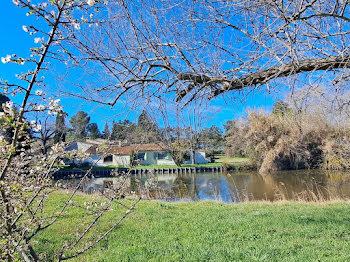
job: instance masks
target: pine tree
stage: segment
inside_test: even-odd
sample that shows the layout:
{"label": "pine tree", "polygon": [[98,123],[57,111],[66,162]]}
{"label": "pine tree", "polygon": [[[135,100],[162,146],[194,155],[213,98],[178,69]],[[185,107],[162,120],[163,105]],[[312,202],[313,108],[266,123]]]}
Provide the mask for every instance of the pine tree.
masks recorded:
{"label": "pine tree", "polygon": [[95,139],[100,137],[100,133],[97,123],[91,123],[87,125],[87,129],[88,135],[90,138]]}
{"label": "pine tree", "polygon": [[57,114],[55,124],[55,131],[54,142],[56,143],[61,142],[65,142],[66,140],[67,128],[65,123],[65,119],[68,114],[62,111]]}
{"label": "pine tree", "polygon": [[136,128],[134,134],[134,139],[136,143],[140,143],[143,144],[148,143],[152,143],[156,142],[160,140],[160,131],[156,123],[154,122],[146,111],[147,110],[143,110],[138,119],[137,127]]}
{"label": "pine tree", "polygon": [[110,139],[110,137],[111,133],[110,133],[108,124],[106,122],[105,124],[102,136],[103,136],[104,139]]}
{"label": "pine tree", "polygon": [[72,126],[73,130],[73,138],[76,139],[82,139],[86,137],[87,133],[87,125],[89,124],[90,118],[86,112],[82,111],[78,111],[70,120],[69,122]]}

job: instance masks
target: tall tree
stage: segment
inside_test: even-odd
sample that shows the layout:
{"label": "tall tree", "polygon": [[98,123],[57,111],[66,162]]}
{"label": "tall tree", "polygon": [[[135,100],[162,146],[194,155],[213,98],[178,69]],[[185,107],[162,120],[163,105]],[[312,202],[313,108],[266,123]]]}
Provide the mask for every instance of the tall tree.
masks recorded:
{"label": "tall tree", "polygon": [[155,129],[155,125],[150,116],[146,110],[143,110],[141,114],[139,115],[138,119],[137,126],[145,130],[150,129]]}
{"label": "tall tree", "polygon": [[55,124],[54,133],[55,131],[54,141],[55,143],[60,142],[65,142],[66,140],[67,128],[65,123],[65,119],[68,114],[64,112],[61,109],[61,111],[57,113]]}
{"label": "tall tree", "polygon": [[236,120],[229,120],[225,123],[224,127],[225,131],[224,138],[225,139],[224,144],[224,150],[226,154],[227,155],[231,157],[243,157],[247,156],[247,151],[246,140],[245,136],[247,132],[247,127],[243,122]]}
{"label": "tall tree", "polygon": [[[34,126],[34,132],[38,134],[39,135],[38,139],[41,144],[41,150],[44,155],[47,155],[49,149],[52,144],[52,139],[54,136],[54,142],[64,141],[65,140],[61,140],[55,141],[56,129],[57,131],[56,126],[51,115],[47,115],[44,117],[38,118],[37,123],[39,123]],[[64,127],[61,132],[61,139],[66,139],[62,136],[64,136]],[[56,118],[56,124],[57,122],[57,116]]]}
{"label": "tall tree", "polygon": [[283,115],[287,113],[287,112],[291,112],[291,108],[289,108],[288,104],[285,102],[281,100],[279,100],[275,102],[272,110],[272,113],[278,115]]}
{"label": "tall tree", "polygon": [[89,123],[90,119],[90,118],[86,112],[82,111],[79,111],[70,119],[69,123],[71,124],[72,128],[72,134],[74,139],[82,139],[86,137],[87,133],[87,127]]}
{"label": "tall tree", "polygon": [[223,136],[222,132],[219,127],[218,127],[214,125],[209,128],[205,128],[200,131],[199,135],[199,139],[201,146],[204,150],[214,151],[215,150],[219,150],[223,145]]}
{"label": "tall tree", "polygon": [[104,128],[102,135],[103,138],[106,139],[110,139],[110,133],[108,123],[105,123]]}
{"label": "tall tree", "polygon": [[111,140],[117,140],[118,138],[118,127],[116,122],[114,120],[112,123],[111,133],[110,136]]}
{"label": "tall tree", "polygon": [[113,140],[128,140],[132,143],[134,139],[133,138],[135,131],[135,124],[128,120],[120,120],[117,122],[113,122],[112,128],[111,137]]}
{"label": "tall tree", "polygon": [[143,110],[138,119],[137,125],[132,127],[134,130],[132,138],[131,138],[133,143],[138,143],[142,144],[158,142],[161,141],[161,133],[156,122],[152,120],[149,114],[146,110]]}
{"label": "tall tree", "polygon": [[87,130],[87,134],[90,138],[95,139],[100,137],[101,136],[97,123],[90,123],[89,125],[88,123],[86,130]]}

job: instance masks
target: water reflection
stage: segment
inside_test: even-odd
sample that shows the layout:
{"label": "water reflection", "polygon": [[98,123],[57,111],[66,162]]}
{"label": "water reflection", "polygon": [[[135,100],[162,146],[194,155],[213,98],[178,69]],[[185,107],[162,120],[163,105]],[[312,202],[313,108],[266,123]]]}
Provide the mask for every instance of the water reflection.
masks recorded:
{"label": "water reflection", "polygon": [[[285,171],[275,174],[262,176],[255,172],[233,173],[208,173],[186,174],[160,174],[155,177],[150,175],[133,175],[129,178],[130,192],[136,192],[136,194],[143,194],[146,198],[159,199],[170,201],[204,200],[209,199],[227,202],[238,202],[250,200],[279,200],[283,199],[304,200],[315,200],[344,199],[350,197],[350,172],[335,172],[314,170],[312,171]],[[116,182],[117,178],[95,178],[84,183],[82,190],[92,192],[96,190],[102,190],[106,186]]]}

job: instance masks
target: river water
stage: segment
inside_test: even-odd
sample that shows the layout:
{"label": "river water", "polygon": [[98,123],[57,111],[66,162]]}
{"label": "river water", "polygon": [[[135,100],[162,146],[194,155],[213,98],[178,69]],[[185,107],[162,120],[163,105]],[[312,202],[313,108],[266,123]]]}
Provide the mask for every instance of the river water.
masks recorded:
{"label": "river water", "polygon": [[[285,171],[274,174],[262,176],[255,172],[210,173],[182,174],[160,174],[156,176],[146,175],[132,175],[129,179],[128,187],[130,193],[137,194],[142,194],[144,198],[155,199],[160,199],[168,201],[181,201],[216,200],[226,202],[237,202],[259,200],[303,200],[308,201],[317,200],[346,199],[350,198],[350,172],[310,170],[301,170],[297,171]],[[91,192],[103,190],[106,185],[110,186],[116,186],[118,179],[109,177],[91,179],[85,182],[82,187],[83,191]]]}

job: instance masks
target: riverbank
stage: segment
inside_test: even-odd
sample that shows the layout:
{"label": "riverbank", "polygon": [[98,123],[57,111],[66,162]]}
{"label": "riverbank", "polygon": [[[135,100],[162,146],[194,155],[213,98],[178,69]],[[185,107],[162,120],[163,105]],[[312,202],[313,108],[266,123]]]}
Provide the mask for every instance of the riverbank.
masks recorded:
{"label": "riverbank", "polygon": [[88,169],[92,175],[96,177],[110,176],[114,176],[116,171],[119,173],[127,172],[131,172],[131,174],[140,174],[153,173],[157,174],[170,173],[190,173],[211,172],[234,171],[256,171],[256,166],[251,165],[248,158],[218,158],[215,163],[193,164],[184,164],[180,166],[172,165],[139,165],[131,168],[129,167],[103,166],[97,166],[91,167],[87,166],[77,167],[63,166],[60,170],[55,173],[54,177],[57,179],[71,177],[75,176],[79,178],[84,175]]}
{"label": "riverbank", "polygon": [[[327,202],[313,203],[291,202],[251,202],[233,205],[207,201],[203,202],[169,203],[154,201],[141,201],[135,211],[135,215],[131,216],[105,240],[97,247],[74,261],[231,261],[350,261],[350,233],[349,228],[350,206],[349,202]],[[64,218],[37,238],[39,249],[52,253],[71,235],[74,235],[77,225],[88,224],[81,218],[87,211],[72,206]],[[99,228],[91,234],[95,238],[122,215],[122,208],[116,205],[99,224]],[[62,193],[49,196],[49,205],[51,210],[57,209],[68,196]],[[87,201],[100,200],[93,196],[81,194],[74,199],[72,204],[82,204]],[[122,203],[127,204],[132,201],[126,200]]]}

